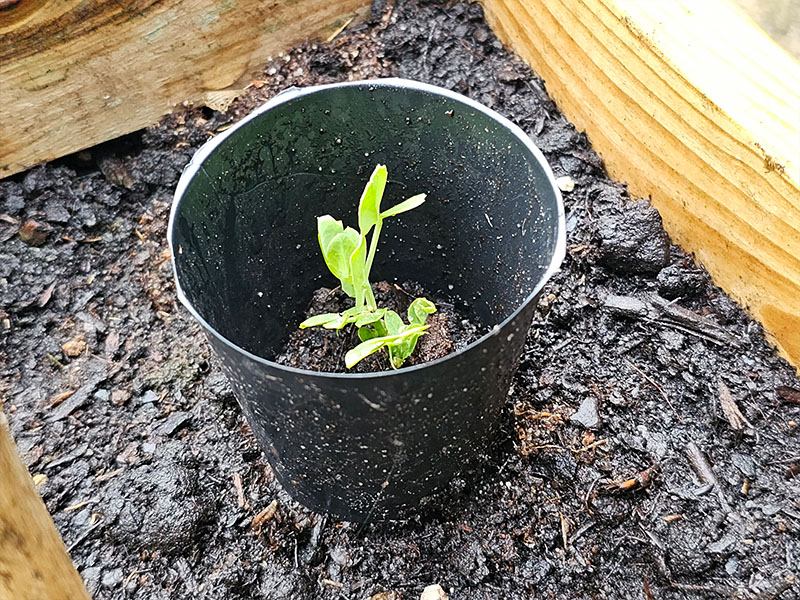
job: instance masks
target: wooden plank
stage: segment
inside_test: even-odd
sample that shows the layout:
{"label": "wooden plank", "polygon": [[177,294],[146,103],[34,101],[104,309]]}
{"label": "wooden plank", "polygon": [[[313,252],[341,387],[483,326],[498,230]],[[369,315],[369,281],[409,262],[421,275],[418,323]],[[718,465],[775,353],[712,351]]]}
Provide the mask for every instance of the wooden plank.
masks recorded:
{"label": "wooden plank", "polygon": [[632,194],[651,197],[674,241],[690,252],[708,269],[714,280],[764,325],[782,355],[800,368],[800,66],[727,0],[641,2],[637,0],[482,0],[489,22],[501,39],[523,57],[545,80],[548,92],[577,127],[585,131],[613,177],[628,182]]}
{"label": "wooden plank", "polygon": [[201,102],[206,94],[242,84],[260,63],[275,54],[305,40],[336,31],[349,17],[370,4],[365,0],[149,0],[92,0],[62,0],[53,3],[46,0],[10,0],[10,8],[0,9],[0,177],[26,169],[39,162],[71,153],[151,124],[183,101]]}
{"label": "wooden plank", "polygon": [[45,506],[36,491],[32,480],[16,452],[5,418],[0,408],[0,600],[90,600],[83,583],[73,565]]}

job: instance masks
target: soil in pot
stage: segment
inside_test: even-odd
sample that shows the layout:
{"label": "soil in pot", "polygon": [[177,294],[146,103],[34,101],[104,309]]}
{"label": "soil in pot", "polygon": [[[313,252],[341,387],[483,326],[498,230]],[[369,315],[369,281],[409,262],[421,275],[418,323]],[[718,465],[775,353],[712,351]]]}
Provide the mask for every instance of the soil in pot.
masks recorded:
{"label": "soil in pot", "polygon": [[[373,284],[373,290],[379,307],[392,309],[402,316],[406,315],[409,304],[417,297],[432,298],[438,311],[428,317],[428,333],[421,337],[414,352],[404,363],[404,367],[412,366],[435,360],[465,347],[489,331],[487,327],[473,321],[455,305],[427,294],[420,284],[410,281],[396,284],[384,281]],[[298,329],[291,334],[283,350],[274,360],[280,364],[313,371],[363,373],[391,370],[386,351],[377,352],[362,360],[351,369],[346,368],[344,359],[345,353],[360,342],[355,327],[349,326],[340,331],[328,330],[321,327]],[[306,317],[324,313],[341,312],[352,306],[353,301],[339,287],[332,289],[322,287],[315,291],[305,314]]]}

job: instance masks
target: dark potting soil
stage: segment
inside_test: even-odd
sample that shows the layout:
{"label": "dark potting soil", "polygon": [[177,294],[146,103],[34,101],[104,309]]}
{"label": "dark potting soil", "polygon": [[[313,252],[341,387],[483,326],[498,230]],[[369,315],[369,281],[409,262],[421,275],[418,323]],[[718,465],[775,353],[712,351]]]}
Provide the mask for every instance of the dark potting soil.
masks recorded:
{"label": "dark potting soil", "polygon": [[[438,359],[463,348],[483,335],[488,329],[472,322],[451,303],[432,297],[417,282],[404,282],[398,285],[383,281],[372,285],[378,307],[394,310],[406,321],[409,304],[417,297],[424,297],[432,300],[437,308],[437,312],[429,316],[426,323],[429,327],[426,334],[419,338],[414,352],[404,363],[404,368]],[[339,331],[325,329],[321,327],[298,329],[291,334],[283,350],[274,360],[280,364],[314,371],[366,373],[391,370],[387,353],[383,351],[371,355],[359,362],[351,369],[347,369],[344,359],[346,352],[361,343],[355,326],[349,326]],[[305,318],[324,313],[339,313],[353,306],[353,300],[340,289],[319,288],[313,295],[305,314]]]}
{"label": "dark potting soil", "polygon": [[[454,600],[551,598],[590,599],[798,598],[800,527],[800,383],[793,368],[772,352],[759,325],[713,284],[704,269],[667,240],[658,213],[644,200],[634,200],[604,173],[601,160],[546,96],[544,84],[502,47],[485,24],[479,4],[404,2],[378,10],[369,23],[350,28],[328,44],[308,43],[273,59],[246,94],[223,114],[206,109],[182,109],[149,129],[0,182],[0,392],[24,461],[40,482],[39,489],[94,599],[417,599],[426,585],[439,583]],[[508,401],[506,434],[478,480],[453,483],[459,498],[406,522],[361,528],[313,514],[292,502],[276,483],[199,328],[176,303],[165,237],[171,195],[183,166],[203,141],[285,87],[389,75],[409,77],[452,88],[492,107],[522,126],[540,147],[559,176],[569,175],[577,185],[565,195],[569,251],[562,269],[544,291]]]}

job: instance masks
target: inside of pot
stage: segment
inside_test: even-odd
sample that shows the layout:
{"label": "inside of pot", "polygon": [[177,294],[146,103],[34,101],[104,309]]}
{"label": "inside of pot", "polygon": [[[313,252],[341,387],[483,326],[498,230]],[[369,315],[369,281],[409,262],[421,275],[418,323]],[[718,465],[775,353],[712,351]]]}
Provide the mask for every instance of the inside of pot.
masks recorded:
{"label": "inside of pot", "polygon": [[203,160],[184,192],[174,215],[173,242],[178,277],[185,296],[200,315],[225,338],[255,354],[271,360],[300,321],[313,291],[322,286],[335,287],[338,283],[326,268],[317,242],[316,217],[327,213],[357,228],[356,208],[364,186],[376,164],[387,164],[389,177],[382,205],[387,208],[414,194],[427,193],[427,202],[412,211],[386,220],[370,280],[417,281],[433,295],[453,301],[473,319],[490,327],[503,321],[527,299],[550,265],[558,241],[559,205],[547,172],[522,139],[495,118],[467,103],[423,89],[384,84],[347,85],[321,89],[288,100],[260,114],[232,132]]}

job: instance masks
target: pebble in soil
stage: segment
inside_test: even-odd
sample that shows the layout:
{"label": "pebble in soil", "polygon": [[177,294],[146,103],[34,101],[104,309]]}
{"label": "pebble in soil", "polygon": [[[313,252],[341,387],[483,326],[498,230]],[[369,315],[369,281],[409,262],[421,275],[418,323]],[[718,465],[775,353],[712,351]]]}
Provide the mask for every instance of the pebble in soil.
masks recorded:
{"label": "pebble in soil", "polygon": [[[668,241],[647,201],[631,201],[622,185],[609,181],[584,135],[567,123],[528,68],[505,50],[486,25],[479,4],[406,1],[389,5],[327,43],[307,43],[272,59],[249,91],[224,114],[205,109],[180,110],[150,129],[0,181],[0,390],[19,449],[35,480],[94,599],[415,598],[436,583],[452,597],[615,599],[733,597],[741,600],[796,597],[800,543],[800,441],[800,383],[793,369],[771,351],[758,324],[710,282],[708,274]],[[300,508],[280,489],[261,455],[199,327],[177,306],[164,236],[172,192],[182,168],[201,143],[285,87],[391,75],[409,77],[452,88],[492,107],[523,127],[545,154],[557,176],[570,176],[576,186],[565,194],[569,251],[562,269],[544,291],[510,395],[505,439],[478,480],[453,482],[458,498],[410,521],[381,528],[334,522]],[[605,298],[658,294],[723,329],[736,346],[608,308]],[[705,456],[716,482],[711,489],[688,457],[690,441]],[[721,405],[720,380],[748,424],[736,429]],[[19,231],[29,220],[43,225],[41,245],[27,245]],[[652,235],[641,249],[617,234],[624,230],[637,237],[642,226]],[[61,347],[81,336],[87,347],[72,357]],[[579,408],[591,398],[599,420]],[[141,539],[132,531],[134,521],[142,524]]]}

